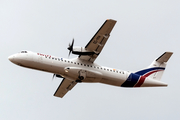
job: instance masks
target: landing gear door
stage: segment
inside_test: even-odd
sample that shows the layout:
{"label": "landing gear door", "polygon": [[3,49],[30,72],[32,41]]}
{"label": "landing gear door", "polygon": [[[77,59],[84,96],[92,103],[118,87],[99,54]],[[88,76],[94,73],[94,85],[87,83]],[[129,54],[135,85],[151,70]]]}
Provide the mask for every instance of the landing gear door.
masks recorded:
{"label": "landing gear door", "polygon": [[79,73],[79,79],[82,80],[86,78],[86,70],[80,70]]}

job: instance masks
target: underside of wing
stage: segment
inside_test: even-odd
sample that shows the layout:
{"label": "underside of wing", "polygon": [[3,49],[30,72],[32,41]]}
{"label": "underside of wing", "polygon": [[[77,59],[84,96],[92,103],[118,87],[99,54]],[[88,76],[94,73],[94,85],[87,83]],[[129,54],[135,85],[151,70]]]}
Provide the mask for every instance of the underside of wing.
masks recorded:
{"label": "underside of wing", "polygon": [[59,86],[54,94],[54,96],[62,98],[66,93],[74,87],[77,83],[77,82],[69,80],[65,78],[64,78]]}
{"label": "underside of wing", "polygon": [[85,50],[86,48],[89,52],[90,51],[95,53],[91,55],[80,55],[79,58],[85,60],[92,62],[94,62],[97,57],[100,53],[104,46],[105,46],[106,42],[108,39],[110,35],[110,33],[112,30],[116,22],[117,21],[109,19],[104,22],[104,23],[93,37],[85,47]]}

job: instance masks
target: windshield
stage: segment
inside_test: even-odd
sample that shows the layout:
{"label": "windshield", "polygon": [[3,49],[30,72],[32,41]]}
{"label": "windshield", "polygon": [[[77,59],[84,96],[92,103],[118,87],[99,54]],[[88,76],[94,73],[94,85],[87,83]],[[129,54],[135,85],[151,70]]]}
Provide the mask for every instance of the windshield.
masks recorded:
{"label": "windshield", "polygon": [[27,53],[27,51],[21,51],[21,53]]}

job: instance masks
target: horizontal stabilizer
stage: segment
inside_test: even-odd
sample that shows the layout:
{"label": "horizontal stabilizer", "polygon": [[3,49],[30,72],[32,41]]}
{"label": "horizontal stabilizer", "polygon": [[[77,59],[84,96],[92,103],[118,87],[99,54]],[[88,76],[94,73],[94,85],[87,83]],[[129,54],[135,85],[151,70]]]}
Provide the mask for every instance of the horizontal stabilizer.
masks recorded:
{"label": "horizontal stabilizer", "polygon": [[160,63],[167,62],[173,53],[174,52],[165,52],[165,53],[160,56],[160,57],[155,60]]}

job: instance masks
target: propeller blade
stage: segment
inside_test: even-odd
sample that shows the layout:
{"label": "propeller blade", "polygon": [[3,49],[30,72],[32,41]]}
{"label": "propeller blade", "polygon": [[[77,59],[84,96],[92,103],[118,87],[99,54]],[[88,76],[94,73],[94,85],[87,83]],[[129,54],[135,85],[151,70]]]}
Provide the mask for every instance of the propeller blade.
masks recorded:
{"label": "propeller blade", "polygon": [[56,75],[57,74],[53,74],[52,81]]}
{"label": "propeller blade", "polygon": [[70,50],[69,53],[68,58],[70,56],[71,52]]}
{"label": "propeller blade", "polygon": [[68,58],[73,50],[74,41],[74,37],[71,44],[69,42],[69,47],[67,48],[69,51],[69,53]]}
{"label": "propeller blade", "polygon": [[72,49],[74,44],[74,39],[73,37],[72,44]]}

